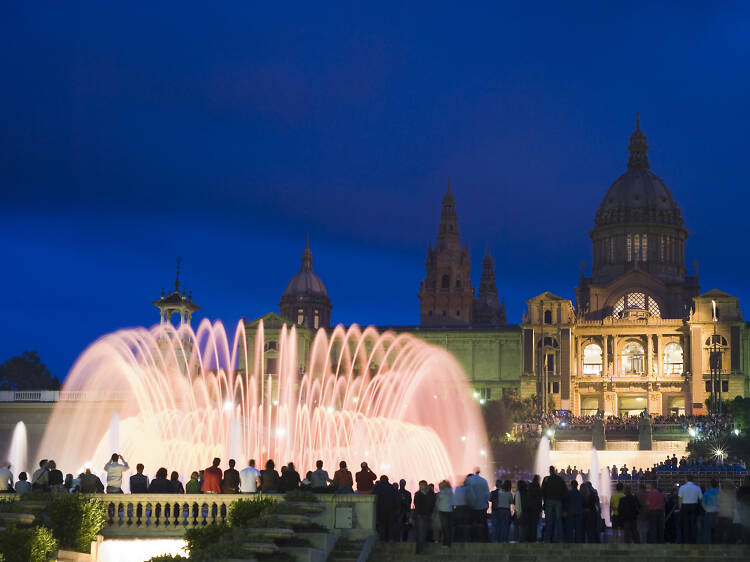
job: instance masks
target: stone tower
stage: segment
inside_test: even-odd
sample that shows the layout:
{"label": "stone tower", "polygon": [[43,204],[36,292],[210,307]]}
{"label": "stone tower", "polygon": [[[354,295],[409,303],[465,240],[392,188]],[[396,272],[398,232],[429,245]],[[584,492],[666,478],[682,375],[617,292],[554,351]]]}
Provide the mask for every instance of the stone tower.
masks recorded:
{"label": "stone tower", "polygon": [[504,325],[507,321],[504,302],[501,304],[499,301],[494,270],[494,261],[490,253],[489,245],[488,245],[483,262],[483,267],[474,308],[474,314],[473,323],[479,325]]}
{"label": "stone tower", "polygon": [[310,249],[308,236],[302,256],[300,271],[290,280],[283,294],[279,305],[281,316],[291,323],[311,329],[330,328],[330,313],[332,308],[326,288],[319,276],[314,273],[312,266],[312,254]]}
{"label": "stone tower", "polygon": [[425,326],[446,326],[469,325],[473,322],[474,292],[470,277],[471,264],[468,246],[461,245],[454,198],[449,185],[443,198],[441,218],[438,230],[437,243],[435,247],[429,246],[426,262],[426,277],[421,283],[419,296],[420,302],[420,325]]}
{"label": "stone tower", "polygon": [[185,287],[180,285],[180,258],[177,259],[176,277],[174,285],[175,289],[171,294],[165,296],[165,292],[162,288],[160,299],[151,303],[160,310],[160,320],[162,324],[169,322],[174,314],[179,314],[180,318],[180,324],[188,323],[190,325],[192,314],[201,308],[192,301],[192,293],[186,293]]}

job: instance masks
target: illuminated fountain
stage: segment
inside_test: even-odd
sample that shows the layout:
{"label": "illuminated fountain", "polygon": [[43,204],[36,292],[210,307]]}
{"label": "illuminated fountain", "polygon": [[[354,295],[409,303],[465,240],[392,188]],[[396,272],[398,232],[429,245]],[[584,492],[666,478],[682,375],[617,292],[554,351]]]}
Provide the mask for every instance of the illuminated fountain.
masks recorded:
{"label": "illuminated fountain", "polygon": [[338,326],[329,337],[321,329],[313,340],[305,374],[299,374],[296,330],[283,327],[279,333],[277,374],[264,374],[264,327],[259,324],[253,349],[249,350],[243,322],[230,340],[222,324],[204,320],[195,332],[187,323],[176,328],[166,322],[155,327],[123,330],[100,338],[83,353],[66,379],[64,391],[82,391],[83,402],[56,406],[37,455],[55,459],[64,470],[79,470],[89,462],[98,471],[115,451],[122,454],[132,465],[141,461],[151,475],[161,466],[185,475],[209,465],[213,457],[220,457],[224,467],[231,453],[240,468],[252,457],[262,466],[270,458],[278,464],[294,461],[300,473],[312,469],[318,458],[333,472],[344,459],[353,468],[366,459],[375,472],[406,479],[412,487],[421,477],[433,482],[465,474],[476,465],[487,475],[491,464],[483,420],[460,367],[449,353],[409,335]]}
{"label": "illuminated fountain", "polygon": [[23,421],[20,421],[15,424],[7,457],[8,462],[10,463],[12,472],[16,475],[28,470],[28,456],[27,452],[28,444],[27,430]]}

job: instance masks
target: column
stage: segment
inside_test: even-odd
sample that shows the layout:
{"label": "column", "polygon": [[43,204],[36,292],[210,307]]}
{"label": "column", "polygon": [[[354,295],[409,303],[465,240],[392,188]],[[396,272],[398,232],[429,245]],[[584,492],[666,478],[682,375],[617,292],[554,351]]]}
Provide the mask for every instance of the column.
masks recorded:
{"label": "column", "polygon": [[697,415],[705,412],[705,407],[704,403],[706,394],[703,376],[703,355],[702,344],[703,342],[702,329],[700,325],[695,325],[690,327],[690,364],[691,376],[689,380],[689,391],[686,399],[685,410],[687,415]]}
{"label": "column", "polygon": [[653,342],[653,338],[651,334],[647,334],[646,357],[646,374],[648,379],[653,378],[652,369]]}
{"label": "column", "polygon": [[602,367],[603,368],[602,373],[602,377],[607,377],[609,372],[608,370],[609,360],[608,352],[609,346],[609,336],[605,334],[602,338],[603,345],[603,349],[602,360],[603,360]]}
{"label": "column", "polygon": [[621,361],[618,361],[618,347],[619,339],[617,335],[612,335],[612,353],[613,369],[613,373],[615,377],[619,377],[621,373]]}
{"label": "column", "polygon": [[663,337],[660,333],[657,336],[657,376],[660,378],[664,376],[663,345]]}

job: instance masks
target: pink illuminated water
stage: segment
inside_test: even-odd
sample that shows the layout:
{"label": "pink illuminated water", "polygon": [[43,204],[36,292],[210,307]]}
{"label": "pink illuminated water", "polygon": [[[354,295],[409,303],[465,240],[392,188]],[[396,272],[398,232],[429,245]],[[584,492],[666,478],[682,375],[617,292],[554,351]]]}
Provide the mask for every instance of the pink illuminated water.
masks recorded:
{"label": "pink illuminated water", "polygon": [[276,343],[268,353],[277,357],[275,374],[264,373],[264,328],[261,322],[250,350],[242,322],[230,340],[222,324],[204,320],[195,332],[187,325],[176,328],[166,323],[149,329],[127,329],[102,337],[81,355],[65,382],[64,390],[83,392],[94,400],[57,404],[37,455],[55,459],[65,472],[77,470],[90,462],[97,471],[112,455],[112,443],[119,442],[119,451],[132,466],[141,461],[150,475],[162,466],[185,475],[208,466],[215,455],[225,464],[231,452],[241,469],[253,457],[261,467],[270,457],[279,465],[292,460],[303,475],[320,458],[332,474],[342,459],[354,470],[365,459],[376,473],[407,479],[412,487],[421,478],[434,482],[466,474],[476,465],[489,475],[490,460],[483,420],[461,368],[449,353],[407,334],[379,333],[373,329],[335,327],[329,338],[321,329],[311,344],[305,374],[299,372],[296,328],[274,330]]}

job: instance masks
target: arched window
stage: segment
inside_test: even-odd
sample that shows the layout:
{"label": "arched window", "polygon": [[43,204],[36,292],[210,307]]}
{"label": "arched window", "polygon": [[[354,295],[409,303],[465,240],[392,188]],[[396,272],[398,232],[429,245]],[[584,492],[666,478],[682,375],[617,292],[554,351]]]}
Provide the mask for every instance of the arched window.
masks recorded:
{"label": "arched window", "polygon": [[297,324],[301,326],[304,322],[304,309],[302,308],[298,308],[297,311]]}
{"label": "arched window", "polygon": [[460,278],[458,279],[456,279],[456,288],[460,288],[462,287],[462,283]]}
{"label": "arched window", "polygon": [[[544,346],[546,347],[559,348],[559,344],[558,340],[554,337],[546,336],[544,338]],[[542,343],[542,342],[541,338],[537,343],[537,347],[541,347]]]}
{"label": "arched window", "polygon": [[602,349],[598,344],[593,343],[585,346],[583,353],[583,375],[592,375],[597,376],[601,375],[603,358]]}
{"label": "arched window", "polygon": [[317,330],[320,326],[320,314],[318,309],[314,309],[313,324],[313,328]]}
{"label": "arched window", "polygon": [[450,287],[450,279],[449,275],[446,274],[442,276],[441,284],[441,288],[444,289],[449,289]]}
{"label": "arched window", "polygon": [[264,347],[264,351],[274,350],[278,349],[276,341],[270,340],[265,343]]}
{"label": "arched window", "polygon": [[618,299],[613,308],[612,316],[616,318],[622,318],[624,310],[647,310],[653,317],[661,318],[659,303],[650,296],[641,292],[631,292]]}
{"label": "arched window", "polygon": [[683,347],[677,343],[672,342],[666,345],[664,349],[664,373],[667,375],[681,375],[684,371]]}
{"label": "arched window", "polygon": [[552,324],[552,311],[550,310],[545,310],[544,313],[544,323],[547,324]]}
{"label": "arched window", "polygon": [[705,340],[706,347],[710,347],[715,344],[719,346],[728,346],[727,341],[725,337],[720,334],[714,334]]}
{"label": "arched window", "polygon": [[644,359],[645,354],[643,346],[638,342],[634,341],[630,341],[623,347],[621,359],[622,371],[623,374],[643,374],[645,370]]}

